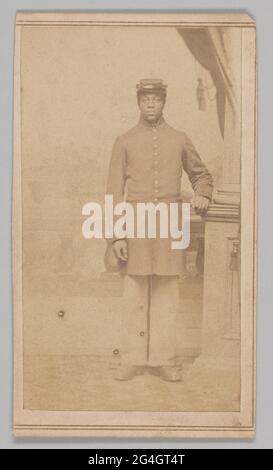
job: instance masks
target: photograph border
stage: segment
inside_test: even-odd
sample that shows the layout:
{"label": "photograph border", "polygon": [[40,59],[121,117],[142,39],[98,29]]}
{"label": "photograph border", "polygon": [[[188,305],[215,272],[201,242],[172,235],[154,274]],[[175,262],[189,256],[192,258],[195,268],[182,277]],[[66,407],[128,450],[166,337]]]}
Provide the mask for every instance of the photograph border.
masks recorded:
{"label": "photograph border", "polygon": [[[18,13],[16,19],[14,82],[14,142],[13,175],[13,301],[14,327],[14,419],[13,430],[15,436],[54,436],[169,437],[183,437],[252,438],[255,432],[256,382],[256,173],[255,169],[256,137],[256,32],[254,19],[245,14],[206,14],[122,13]],[[20,48],[21,27],[58,26],[74,26],[145,26],[149,27],[164,26],[184,27],[217,26],[242,28],[242,89],[241,196],[241,356],[241,408],[239,412],[167,412],[91,411],[87,412],[77,411],[32,411],[23,408],[23,330],[22,255],[23,251],[22,228],[22,163],[21,159]]]}

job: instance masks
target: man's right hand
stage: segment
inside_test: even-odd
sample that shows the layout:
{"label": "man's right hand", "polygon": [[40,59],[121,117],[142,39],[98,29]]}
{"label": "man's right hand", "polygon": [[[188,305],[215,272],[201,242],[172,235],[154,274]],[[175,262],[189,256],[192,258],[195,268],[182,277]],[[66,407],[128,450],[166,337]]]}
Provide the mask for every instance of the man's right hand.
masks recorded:
{"label": "man's right hand", "polygon": [[127,241],[125,240],[118,240],[113,243],[113,250],[115,254],[115,255],[119,260],[127,262],[128,258]]}

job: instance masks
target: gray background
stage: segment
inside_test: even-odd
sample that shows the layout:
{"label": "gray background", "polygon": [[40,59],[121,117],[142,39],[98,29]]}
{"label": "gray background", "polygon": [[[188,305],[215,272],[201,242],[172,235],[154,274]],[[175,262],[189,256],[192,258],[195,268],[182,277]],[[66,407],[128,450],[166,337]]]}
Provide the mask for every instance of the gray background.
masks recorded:
{"label": "gray background", "polygon": [[[273,4],[265,0],[176,0],[124,1],[99,0],[95,1],[81,0],[11,0],[1,3],[0,25],[1,37],[0,60],[1,72],[0,76],[1,104],[0,129],[1,154],[0,185],[1,216],[0,295],[1,308],[0,323],[0,448],[101,448],[195,448],[273,448],[273,343],[272,339],[273,323],[272,309],[273,305],[273,247],[271,229],[273,225],[273,212],[271,208],[273,180],[273,161],[270,157],[273,140],[273,81],[272,35]],[[234,440],[144,439],[51,439],[41,438],[33,439],[13,438],[12,433],[12,312],[11,223],[12,159],[12,129],[14,28],[16,11],[47,10],[55,11],[60,10],[120,10],[135,11],[136,9],[144,11],[237,11],[247,12],[256,20],[257,30],[258,92],[258,133],[257,156],[258,210],[258,254],[257,339],[257,430],[255,440]]]}

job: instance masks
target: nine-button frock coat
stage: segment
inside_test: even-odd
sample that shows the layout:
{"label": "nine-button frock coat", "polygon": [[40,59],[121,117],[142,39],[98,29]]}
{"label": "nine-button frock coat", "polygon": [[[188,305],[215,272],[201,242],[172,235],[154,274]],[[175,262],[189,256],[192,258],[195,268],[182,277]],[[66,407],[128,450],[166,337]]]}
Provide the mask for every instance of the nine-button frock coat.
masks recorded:
{"label": "nine-button frock coat", "polygon": [[[124,201],[126,185],[126,200],[131,203],[142,202],[181,202],[181,180],[183,168],[188,175],[195,193],[210,199],[212,192],[212,178],[199,156],[192,143],[185,133],[178,131],[167,124],[162,116],[156,126],[140,118],[139,123],[125,134],[117,138],[113,148],[108,177],[107,194],[113,195],[115,201]],[[158,238],[154,239],[142,239],[134,238],[128,239],[128,262],[122,268],[127,274],[138,275],[156,274],[161,275],[180,275],[184,265],[181,261],[182,250],[175,250],[171,248],[170,239]]]}
{"label": "nine-button frock coat", "polygon": [[[157,235],[156,238],[127,238],[128,262],[120,262],[120,270],[125,282],[125,296],[129,304],[123,318],[123,345],[118,350],[123,361],[132,364],[147,364],[159,366],[172,363],[175,356],[175,345],[176,315],[179,302],[177,280],[183,272],[183,250],[175,250],[171,248],[171,238],[161,238]],[[173,202],[181,202],[181,178],[184,169],[187,174],[195,193],[211,199],[213,185],[211,176],[188,136],[183,132],[177,130],[168,125],[162,115],[157,124],[152,124],[141,117],[136,126],[117,138],[114,144],[108,173],[107,194],[113,196],[115,202],[126,200],[134,205],[138,202],[168,203]],[[115,239],[109,242],[115,243]]]}

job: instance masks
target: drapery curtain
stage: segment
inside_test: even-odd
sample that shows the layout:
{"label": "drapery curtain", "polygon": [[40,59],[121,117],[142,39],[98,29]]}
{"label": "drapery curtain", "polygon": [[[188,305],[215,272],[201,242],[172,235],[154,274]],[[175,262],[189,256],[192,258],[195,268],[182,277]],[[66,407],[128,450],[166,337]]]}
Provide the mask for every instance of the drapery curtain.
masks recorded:
{"label": "drapery curtain", "polygon": [[225,111],[226,99],[229,101],[231,108],[235,115],[237,111],[237,102],[236,98],[234,77],[230,60],[228,53],[228,39],[226,39],[223,28],[217,27],[208,27],[204,28],[177,28],[178,32],[182,37],[194,57],[204,68],[210,72],[213,81],[216,88],[216,94],[217,108],[219,124],[222,136],[224,137],[225,119]]}

